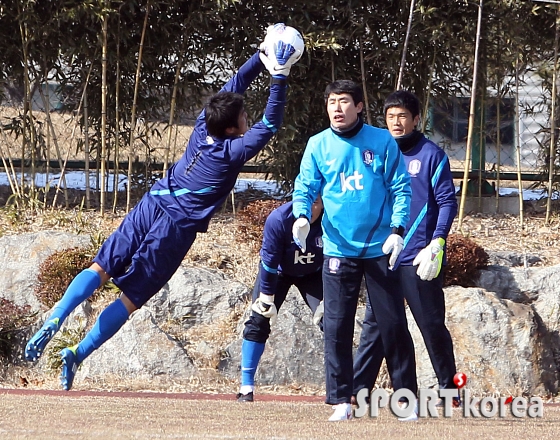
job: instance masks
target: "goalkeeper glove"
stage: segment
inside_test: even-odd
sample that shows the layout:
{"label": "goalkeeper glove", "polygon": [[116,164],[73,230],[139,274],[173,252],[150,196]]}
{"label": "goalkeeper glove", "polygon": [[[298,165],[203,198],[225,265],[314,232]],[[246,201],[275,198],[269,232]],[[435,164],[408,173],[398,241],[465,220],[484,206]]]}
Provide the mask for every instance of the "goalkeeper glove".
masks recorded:
{"label": "goalkeeper glove", "polygon": [[301,54],[296,51],[292,45],[279,41],[276,46],[276,50],[272,53],[268,50],[268,56],[261,51],[259,55],[261,61],[272,76],[282,78],[289,76],[291,66],[299,60]]}
{"label": "goalkeeper glove", "polygon": [[403,239],[400,235],[396,233],[392,233],[386,240],[382,247],[383,253],[387,254],[391,253],[389,260],[389,269],[393,270],[395,264],[399,255],[403,248]]}
{"label": "goalkeeper glove", "polygon": [[260,52],[259,57],[262,63],[273,77],[284,78],[288,76],[292,65],[296,63],[301,57],[303,53],[302,50],[296,48],[291,44],[285,42],[278,38],[278,32],[277,27],[285,28],[284,23],[277,23],[277,24],[269,26],[264,40],[259,47]]}
{"label": "goalkeeper glove", "polygon": [[306,239],[309,233],[310,229],[310,224],[308,219],[304,217],[300,217],[294,222],[292,230],[293,238],[296,245],[300,247],[304,254],[306,250]]}
{"label": "goalkeeper glove", "polygon": [[257,313],[270,320],[270,324],[272,325],[276,322],[277,318],[277,311],[276,307],[274,303],[274,295],[266,295],[261,292],[259,296],[252,305],[252,310]]}
{"label": "goalkeeper glove", "polygon": [[312,320],[314,325],[319,325],[323,317],[324,313],[324,303],[322,299],[313,315],[313,319]]}
{"label": "goalkeeper glove", "polygon": [[431,241],[429,245],[420,251],[413,261],[413,267],[418,265],[417,274],[422,280],[428,281],[437,277],[441,270],[444,252],[445,240],[440,237]]}

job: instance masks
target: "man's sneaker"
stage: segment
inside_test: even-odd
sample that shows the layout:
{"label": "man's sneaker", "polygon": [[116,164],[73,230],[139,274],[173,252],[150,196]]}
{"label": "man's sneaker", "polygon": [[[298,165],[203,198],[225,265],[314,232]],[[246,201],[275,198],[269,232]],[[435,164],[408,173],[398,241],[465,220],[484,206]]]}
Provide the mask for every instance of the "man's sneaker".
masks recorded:
{"label": "man's sneaker", "polygon": [[[418,421],[418,400],[416,399],[415,398],[413,406],[414,405],[412,413],[409,416],[405,417],[398,418],[398,421],[405,422],[409,422]],[[400,403],[399,401],[399,405],[400,407]]]}
{"label": "man's sneaker", "polygon": [[37,361],[42,354],[47,344],[57,332],[59,328],[59,318],[55,318],[55,319],[47,321],[41,328],[29,341],[26,346],[24,353],[25,359],[28,361]]}
{"label": "man's sneaker", "polygon": [[352,417],[352,407],[350,403],[342,403],[333,406],[334,412],[328,420],[331,421],[341,421],[350,420]]}
{"label": "man's sneaker", "polygon": [[238,402],[253,402],[254,400],[254,393],[252,392],[250,392],[246,394],[238,393],[236,396],[236,398]]}
{"label": "man's sneaker", "polygon": [[[460,397],[453,397],[452,400],[452,407],[453,409],[457,409],[462,407],[462,403]],[[438,404],[437,402],[436,407],[441,408],[445,407],[445,403],[444,399],[439,399]]]}
{"label": "man's sneaker", "polygon": [[77,345],[75,346],[66,348],[61,351],[60,354],[62,361],[62,372],[60,378],[63,389],[67,391],[71,389],[75,375],[78,369],[79,365],[76,353],[77,349]]}

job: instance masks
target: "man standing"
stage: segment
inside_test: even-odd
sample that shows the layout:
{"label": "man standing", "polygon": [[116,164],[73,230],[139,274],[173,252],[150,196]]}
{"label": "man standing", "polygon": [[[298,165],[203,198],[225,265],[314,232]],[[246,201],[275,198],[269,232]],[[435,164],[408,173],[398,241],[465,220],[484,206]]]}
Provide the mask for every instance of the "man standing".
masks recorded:
{"label": "man standing", "polygon": [[[323,207],[320,197],[312,206],[308,247],[304,253],[294,242],[292,236],[292,228],[295,221],[292,212],[292,202],[287,203],[272,211],[265,222],[262,245],[260,253],[261,259],[259,274],[253,290],[252,312],[244,327],[241,358],[241,386],[236,399],[241,402],[252,402],[254,398],[254,379],[257,368],[271,330],[271,326],[276,320],[278,311],[284,302],[291,285],[296,286],[305,302],[314,314],[323,298],[322,274],[321,270],[323,258],[321,219]],[[315,323],[323,326],[319,318]]]}
{"label": "man standing", "polygon": [[[445,242],[457,211],[457,200],[448,158],[444,151],[418,131],[420,104],[416,96],[407,91],[396,91],[387,97],[384,107],[386,122],[389,130],[397,142],[404,157],[412,188],[411,216],[407,226],[403,249],[397,261],[401,289],[421,332],[441,389],[456,388],[453,381],[456,369],[451,336],[445,324],[445,307],[442,266],[445,262]],[[383,358],[385,342],[381,336],[382,323],[368,304],[354,367],[354,396],[361,388],[373,389]],[[459,407],[461,403],[458,395],[451,400],[452,407]]]}
{"label": "man standing", "polygon": [[[43,326],[28,342],[25,349],[25,359],[35,362],[42,354],[46,346],[72,311],[111,278],[123,292],[119,298],[102,311],[93,327],[79,344],[61,351],[62,366],[61,383],[64,390],[70,390],[78,367],[88,356],[116,333],[124,324],[131,313],[141,307],[164,286],[178,268],[199,232],[205,232],[213,214],[222,204],[232,189],[244,163],[260,152],[281,125],[286,101],[287,79],[291,66],[302,56],[302,52],[278,37],[287,27],[280,23],[269,28],[260,52],[256,52],[223,87],[220,92],[211,97],[198,118],[184,154],[141,200],[105,242],[94,259],[91,267],[81,272],[71,283]],[[271,74],[270,94],[263,117],[249,129],[242,94],[266,67]]]}
{"label": "man standing", "polygon": [[293,197],[293,212],[296,219],[293,230],[294,240],[304,249],[309,226],[311,204],[320,193],[324,204],[323,225],[324,259],[323,268],[324,311],[323,324],[325,343],[326,403],[334,405],[330,421],[348,420],[352,416],[350,403],[353,391],[352,349],[355,316],[361,282],[364,276],[370,302],[380,324],[381,336],[385,345],[390,374],[395,388],[407,388],[416,394],[417,386],[413,343],[407,327],[402,293],[396,288],[396,275],[390,268],[395,264],[402,246],[404,228],[409,219],[410,180],[398,147],[389,132],[364,124],[362,119],[363,95],[361,88],[353,81],[341,80],[329,84],[325,91],[326,109],[332,126],[309,139],[302,160],[300,170],[295,182]]}

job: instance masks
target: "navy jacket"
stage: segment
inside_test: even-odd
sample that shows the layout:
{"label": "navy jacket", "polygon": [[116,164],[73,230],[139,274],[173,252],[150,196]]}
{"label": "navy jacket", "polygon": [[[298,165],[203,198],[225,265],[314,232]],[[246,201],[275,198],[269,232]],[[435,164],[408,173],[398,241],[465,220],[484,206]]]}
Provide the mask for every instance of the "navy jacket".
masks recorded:
{"label": "navy jacket", "polygon": [[292,229],[295,219],[292,213],[292,202],[288,202],[271,212],[265,223],[262,246],[260,253],[261,258],[260,287],[262,294],[273,295],[275,291],[278,273],[296,277],[305,276],[320,271],[322,267],[323,257],[323,247],[321,222],[319,218],[310,225],[310,231],[306,241],[306,252],[302,253],[300,248],[293,242]]}
{"label": "navy jacket", "polygon": [[420,141],[410,150],[402,154],[404,159],[411,183],[412,193],[410,212],[410,219],[407,225],[405,235],[405,246],[399,257],[400,264],[411,265],[418,253],[434,239],[439,237],[446,239],[457,211],[457,202],[453,180],[447,155],[439,146],[422,135]]}
{"label": "navy jacket", "polygon": [[[282,124],[286,97],[287,85],[271,84],[269,97],[263,118],[249,129],[244,136],[221,139],[213,138],[207,134],[204,110],[198,117],[184,154],[168,171],[165,177],[155,183],[150,192],[160,207],[181,227],[187,227],[199,232],[205,232],[213,214],[222,204],[235,185],[239,173],[244,163],[255,156],[267,143]],[[253,80],[265,69],[257,52],[240,68],[238,72],[221,90],[243,94]]]}

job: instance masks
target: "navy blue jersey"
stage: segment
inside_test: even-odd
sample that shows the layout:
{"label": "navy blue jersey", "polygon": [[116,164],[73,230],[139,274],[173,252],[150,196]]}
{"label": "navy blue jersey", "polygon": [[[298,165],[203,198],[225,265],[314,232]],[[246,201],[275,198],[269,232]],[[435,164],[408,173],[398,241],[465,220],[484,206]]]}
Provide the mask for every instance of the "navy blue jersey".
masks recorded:
{"label": "navy blue jersey", "polygon": [[440,147],[422,135],[420,141],[410,150],[402,154],[404,159],[411,183],[412,193],[410,212],[410,217],[405,234],[405,246],[399,257],[400,264],[411,265],[418,253],[434,239],[439,237],[446,239],[457,211],[457,202],[453,180],[447,155]]}
{"label": "navy blue jersey", "polygon": [[260,253],[262,266],[260,284],[261,292],[270,295],[275,293],[278,272],[293,277],[301,277],[321,270],[323,258],[323,250],[321,222],[319,218],[310,225],[310,231],[306,241],[306,252],[302,253],[300,248],[293,242],[292,229],[295,219],[292,213],[292,202],[289,202],[272,211],[265,222],[262,245]]}
{"label": "navy blue jersey", "polygon": [[[222,139],[215,139],[207,133],[204,110],[198,117],[184,154],[168,171],[165,177],[155,183],[150,192],[160,207],[181,227],[187,227],[195,231],[205,232],[213,214],[222,204],[233,188],[244,163],[255,156],[266,144],[281,125],[286,101],[286,85],[271,84],[269,97],[263,118],[242,136]],[[257,52],[240,68],[238,72],[221,90],[243,94],[248,86],[264,69]]]}

